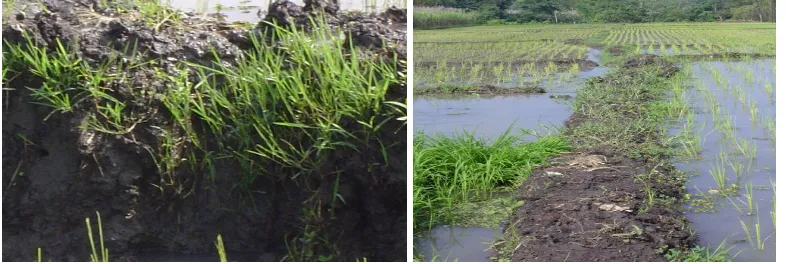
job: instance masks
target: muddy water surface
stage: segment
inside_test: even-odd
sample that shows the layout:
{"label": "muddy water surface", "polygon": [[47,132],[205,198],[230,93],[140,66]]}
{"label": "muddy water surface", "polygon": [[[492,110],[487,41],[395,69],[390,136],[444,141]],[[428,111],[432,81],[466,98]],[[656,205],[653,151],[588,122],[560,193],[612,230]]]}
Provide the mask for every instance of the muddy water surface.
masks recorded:
{"label": "muddy water surface", "polygon": [[[264,16],[266,10],[272,0],[175,0],[162,0],[162,2],[167,3],[174,7],[187,11],[208,10],[208,12],[218,12],[225,15],[228,22],[242,21],[248,21],[252,22],[261,20],[260,16]],[[375,1],[373,6],[371,1],[357,0],[339,0],[339,5],[342,10],[372,11],[376,9],[383,9],[387,7],[393,7],[404,8],[406,3],[402,1]],[[303,5],[303,0],[291,0],[294,4]]]}
{"label": "muddy water surface", "polygon": [[[492,139],[511,128],[514,135],[521,129],[545,131],[545,127],[559,127],[570,115],[572,110],[567,100],[551,99],[546,93],[536,95],[481,96],[472,97],[462,96],[432,96],[415,98],[414,105],[415,127],[416,131],[422,131],[427,135],[438,133],[449,135],[466,131],[474,132],[476,136]],[[530,140],[535,139],[533,135]]]}
{"label": "muddy water surface", "polygon": [[[466,131],[474,132],[478,136],[490,139],[495,138],[509,128],[515,133],[522,129],[531,130],[538,132],[548,132],[554,128],[561,127],[563,122],[572,114],[572,102],[576,94],[576,89],[582,85],[584,80],[606,74],[609,69],[605,67],[597,67],[592,70],[581,72],[578,77],[564,81],[555,81],[551,83],[544,81],[541,85],[546,88],[547,93],[543,94],[508,95],[433,95],[416,97],[414,101],[415,121],[415,131],[422,131],[427,135],[438,133],[449,135]],[[532,135],[528,140],[536,139]]]}
{"label": "muddy water surface", "polygon": [[[749,163],[728,141],[724,141],[719,129],[712,131],[720,120],[715,120],[702,93],[696,89],[691,89],[689,95],[696,113],[697,112],[694,131],[700,134],[704,141],[703,146],[702,160],[675,163],[680,170],[697,175],[686,184],[692,195],[696,196],[716,190],[718,185],[710,172],[716,162],[716,156],[720,153],[729,153],[729,160],[725,163],[726,177],[729,185],[736,184],[740,187],[740,195],[733,195],[727,198],[715,195],[718,205],[715,212],[690,212],[685,215],[692,223],[692,227],[697,230],[700,241],[713,247],[718,245],[725,240],[733,246],[732,255],[737,254],[736,261],[775,261],[775,229],[770,212],[773,211],[775,191],[771,188],[776,179],[775,142],[763,121],[768,118],[775,119],[775,94],[765,91],[765,82],[775,86],[774,60],[756,60],[749,62],[706,62],[703,68],[699,62],[686,67],[692,67],[693,83],[701,82],[710,90],[723,110],[732,116],[735,137],[747,140],[757,148],[756,159]],[[730,87],[738,86],[743,88],[747,97],[746,101],[755,101],[759,110],[758,122],[753,122],[747,107],[739,99],[731,89],[727,90],[717,83],[708,68],[718,68],[720,73],[728,82]],[[745,186],[749,181],[753,188],[752,194],[754,202],[758,207],[758,214],[747,216],[748,212]],[[742,163],[744,167],[751,167],[750,171],[737,177],[731,167],[732,163]],[[759,251],[754,225],[759,222],[763,249]],[[753,83],[746,81],[744,76],[746,70],[751,70],[753,77]],[[751,233],[752,241],[748,239],[740,221],[746,224]],[[672,129],[672,134],[677,133],[683,129],[681,123],[679,128]],[[741,208],[742,213],[735,207],[734,202]]]}
{"label": "muddy water surface", "polygon": [[425,237],[418,239],[417,244],[418,251],[424,255],[424,261],[444,261],[448,262],[452,261],[469,262],[490,262],[490,245],[498,236],[502,234],[502,229],[495,229],[475,227],[461,227],[442,226],[433,228],[429,234]]}

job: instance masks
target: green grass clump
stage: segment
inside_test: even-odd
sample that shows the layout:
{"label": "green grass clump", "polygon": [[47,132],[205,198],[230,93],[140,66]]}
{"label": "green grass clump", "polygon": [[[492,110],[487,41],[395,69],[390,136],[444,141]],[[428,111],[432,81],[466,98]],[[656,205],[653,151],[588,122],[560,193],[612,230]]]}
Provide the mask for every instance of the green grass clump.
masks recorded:
{"label": "green grass clump", "polygon": [[[212,163],[210,159],[231,159],[240,163],[245,172],[236,184],[245,191],[258,176],[270,176],[270,164],[297,170],[292,178],[313,173],[332,151],[339,149],[358,149],[372,145],[382,150],[381,159],[386,159],[385,146],[377,136],[382,126],[395,121],[405,115],[405,104],[386,100],[387,88],[401,80],[393,64],[362,59],[356,47],[345,53],[342,43],[326,32],[309,35],[276,26],[274,32],[287,48],[278,50],[254,38],[254,48],[240,59],[237,66],[224,65],[215,53],[214,68],[186,62],[180,64],[181,74],[171,74],[154,67],[159,78],[173,87],[164,94],[155,94],[162,101],[166,112],[177,126],[160,128],[163,142],[160,149],[149,149],[159,167],[160,174],[171,176],[183,158],[195,166],[205,166],[196,162]],[[111,86],[111,82],[130,78],[129,72],[148,63],[132,60],[123,67],[116,56],[96,67],[74,56],[63,44],[53,51],[30,43],[19,45],[6,45],[11,65],[29,65],[31,77],[43,80],[39,87],[28,87],[36,103],[48,106],[54,110],[51,114],[72,112],[78,109],[89,113],[87,121],[81,128],[107,134],[122,135],[130,133],[142,120],[134,116],[130,102],[120,100]],[[175,179],[166,179],[162,185],[178,188]],[[182,153],[186,140],[191,146],[192,152]],[[123,72],[108,72],[109,67],[118,67]],[[197,82],[187,74],[189,70],[196,73]],[[12,78],[8,74],[11,70],[4,68],[4,78]],[[144,95],[136,99],[145,102]]]}
{"label": "green grass clump", "polygon": [[414,138],[414,171],[414,220],[416,231],[431,228],[434,224],[453,221],[451,210],[455,205],[475,200],[488,199],[493,192],[516,186],[528,177],[532,169],[553,155],[569,150],[568,142],[558,136],[547,136],[537,141],[526,143],[521,137],[512,135],[508,131],[490,142],[475,137],[472,133],[466,132],[453,138],[438,134],[432,137],[419,133]]}
{"label": "green grass clump", "polygon": [[[30,95],[35,103],[47,106],[51,111],[47,118],[56,115],[68,118],[84,113],[85,118],[79,128],[81,132],[118,137],[132,137],[138,129],[154,131],[155,139],[146,149],[157,167],[160,182],[150,182],[160,189],[161,194],[184,198],[193,193],[197,176],[208,175],[210,180],[229,182],[237,194],[244,195],[256,190],[257,180],[263,177],[300,182],[326,180],[324,175],[332,174],[324,164],[336,155],[364,153],[369,166],[387,166],[390,156],[402,153],[388,153],[389,149],[405,142],[390,142],[390,135],[406,126],[406,104],[388,98],[388,89],[402,89],[406,74],[396,70],[397,57],[386,60],[373,57],[355,47],[348,45],[319,21],[314,21],[314,28],[323,28],[307,34],[285,26],[270,27],[271,33],[279,41],[275,47],[256,37],[252,37],[253,47],[239,58],[235,65],[228,65],[216,51],[206,65],[180,61],[173,72],[157,67],[156,59],[141,61],[138,55],[126,59],[119,54],[99,63],[89,63],[79,58],[71,47],[57,41],[54,50],[39,46],[31,41],[19,44],[4,43],[3,91]],[[220,162],[241,168],[236,175],[216,175],[215,165]],[[139,84],[134,77],[140,70],[167,89]],[[122,93],[121,85],[133,86],[132,93]],[[17,87],[12,91],[5,89],[12,81]],[[314,208],[315,214],[321,217],[321,208]],[[310,231],[317,234],[325,229]],[[126,51],[135,48],[131,44]]]}
{"label": "green grass clump", "polygon": [[449,10],[422,10],[413,12],[413,27],[420,29],[429,29],[476,25],[480,20],[480,14],[476,12],[453,11]]}
{"label": "green grass clump", "polygon": [[730,256],[729,252],[733,247],[726,247],[726,242],[725,240],[714,249],[701,246],[696,246],[688,250],[681,251],[674,249],[669,249],[668,251],[662,250],[666,259],[672,262],[732,262],[734,256]]}

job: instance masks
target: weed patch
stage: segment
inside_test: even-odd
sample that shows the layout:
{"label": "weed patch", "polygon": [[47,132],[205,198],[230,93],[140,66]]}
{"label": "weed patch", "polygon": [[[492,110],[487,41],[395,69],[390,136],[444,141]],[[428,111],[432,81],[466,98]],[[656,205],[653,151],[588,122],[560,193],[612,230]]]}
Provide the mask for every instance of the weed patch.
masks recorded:
{"label": "weed patch", "polygon": [[[490,203],[496,203],[490,199],[494,193],[513,187],[525,179],[531,170],[551,156],[568,150],[565,140],[558,137],[549,136],[534,142],[526,143],[518,136],[513,135],[508,131],[493,141],[487,142],[468,132],[452,138],[442,135],[427,136],[421,133],[416,135],[414,147],[414,202],[414,213],[416,230],[426,230],[439,223],[451,223],[470,218],[454,210],[460,205],[468,202],[485,200]],[[462,205],[466,208],[474,208],[473,205]],[[503,204],[504,199],[496,202]],[[503,212],[506,206],[502,206]],[[457,214],[465,216],[457,217]]]}
{"label": "weed patch", "polygon": [[[245,251],[286,260],[393,260],[403,258],[405,221],[406,119],[405,92],[401,32],[388,28],[376,14],[357,14],[351,17],[334,12],[300,7],[282,0],[271,4],[269,18],[253,29],[234,28],[199,15],[189,14],[152,1],[138,1],[133,8],[120,1],[100,1],[92,7],[57,1],[41,1],[48,11],[29,10],[22,19],[3,21],[3,63],[4,123],[4,163],[20,168],[5,168],[4,213],[8,219],[27,219],[44,225],[34,232],[19,220],[3,223],[10,230],[18,230],[9,241],[22,241],[14,251],[4,251],[3,259],[29,259],[34,248],[20,248],[26,245],[39,245],[54,259],[105,258],[111,248],[113,260],[131,261],[144,252],[155,250],[177,254],[194,253],[215,254],[212,239],[201,234],[220,233],[216,246],[225,261],[227,252]],[[98,235],[113,238],[97,252],[79,250],[75,224],[83,211],[112,211]],[[301,20],[280,20],[284,6]],[[383,220],[388,224],[358,228],[355,223]],[[44,241],[63,240],[61,234],[66,234],[65,242],[49,245]],[[46,207],[60,208],[55,216]]]}

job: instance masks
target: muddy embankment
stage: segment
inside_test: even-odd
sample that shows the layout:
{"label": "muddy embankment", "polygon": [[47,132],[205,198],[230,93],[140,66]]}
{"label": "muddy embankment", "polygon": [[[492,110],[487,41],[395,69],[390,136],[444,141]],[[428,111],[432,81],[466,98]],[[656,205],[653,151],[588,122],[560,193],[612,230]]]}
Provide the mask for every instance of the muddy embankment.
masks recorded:
{"label": "muddy embankment", "polygon": [[[188,151],[194,148],[158,96],[174,86],[164,76],[176,76],[179,62],[213,63],[213,51],[220,55],[222,65],[234,65],[251,44],[250,36],[261,36],[267,24],[261,23],[252,29],[240,28],[196,14],[180,13],[177,21],[165,16],[152,23],[131,7],[120,13],[119,1],[102,8],[87,0],[45,0],[41,1],[16,1],[18,5],[27,7],[24,11],[14,10],[3,23],[3,45],[26,45],[23,31],[39,46],[57,50],[59,41],[71,54],[97,68],[109,58],[120,55],[120,61],[151,61],[132,70],[114,64],[104,68],[108,77],[123,69],[129,78],[101,85],[112,88],[105,91],[127,105],[122,113],[135,122],[126,132],[111,134],[85,129],[82,125],[87,116],[96,116],[91,102],[75,102],[71,112],[51,114],[53,108],[37,104],[31,95],[44,81],[29,72],[29,65],[13,65],[4,75],[3,86],[15,88],[3,92],[3,261],[33,261],[38,247],[42,249],[44,261],[88,261],[89,247],[84,218],[95,220],[96,211],[101,212],[105,242],[112,261],[156,260],[157,254],[172,254],[217,256],[213,241],[221,233],[230,260],[277,261],[292,251],[317,257],[333,255],[333,260],[406,261],[406,125],[394,118],[379,129],[375,137],[386,147],[384,155],[379,147],[358,144],[358,149],[335,148],[322,155],[321,165],[308,173],[272,162],[266,162],[267,176],[241,183],[243,161],[217,158],[207,161],[209,152],[224,143],[211,141],[209,135],[194,135],[205,140],[206,151]],[[307,21],[316,14],[324,14],[329,25],[346,31],[346,45],[362,46],[367,60],[382,58],[401,67],[401,63],[390,60],[395,53],[399,60],[406,58],[406,33],[389,27],[391,16],[405,22],[405,11],[393,10],[380,14],[344,14],[332,1],[305,0],[305,7],[280,0],[270,4],[266,21],[282,23],[293,22],[308,30]],[[164,174],[152,156],[162,156],[163,148],[176,152],[172,159],[199,159],[203,165],[192,166],[183,161]],[[406,95],[405,83],[398,82],[388,87],[387,100],[403,102]],[[189,118],[197,132],[209,131],[197,115]],[[334,201],[339,196],[342,202],[333,207],[324,206]],[[177,188],[161,187],[165,183],[177,182]],[[201,157],[187,156],[183,153],[204,153]],[[169,137],[163,137],[161,130],[168,127]],[[346,120],[346,127],[358,124],[353,120]],[[126,49],[129,43],[136,43],[136,49]],[[310,144],[305,139],[292,144]]]}
{"label": "muddy embankment", "polygon": [[[560,59],[547,60],[549,59],[532,61],[522,60],[506,62],[490,61],[479,63],[473,65],[483,65],[484,67],[491,68],[501,65],[512,67],[518,67],[525,66],[529,64],[535,64],[535,68],[541,69],[545,68],[552,64],[556,65],[558,70],[565,70],[570,69],[573,65],[578,64],[581,71],[590,70],[600,65],[593,61],[585,59],[570,59],[558,58]],[[427,60],[422,62],[418,62],[417,67],[424,67],[432,69],[436,69],[440,63]],[[452,67],[459,67],[464,66],[465,62],[449,61],[444,63],[445,66]]]}
{"label": "muddy embankment", "polygon": [[573,152],[562,154],[551,160],[549,164],[535,170],[519,189],[517,197],[525,203],[511,215],[503,241],[495,245],[497,257],[516,262],[541,261],[667,261],[660,250],[667,249],[682,250],[693,245],[697,240],[689,231],[689,226],[681,211],[684,179],[669,162],[666,147],[660,143],[658,126],[647,119],[652,113],[648,113],[647,103],[663,96],[664,83],[657,79],[670,76],[678,70],[676,65],[653,55],[636,56],[626,62],[618,72],[591,80],[578,94],[576,112],[565,122],[566,128],[564,135],[573,142]]}

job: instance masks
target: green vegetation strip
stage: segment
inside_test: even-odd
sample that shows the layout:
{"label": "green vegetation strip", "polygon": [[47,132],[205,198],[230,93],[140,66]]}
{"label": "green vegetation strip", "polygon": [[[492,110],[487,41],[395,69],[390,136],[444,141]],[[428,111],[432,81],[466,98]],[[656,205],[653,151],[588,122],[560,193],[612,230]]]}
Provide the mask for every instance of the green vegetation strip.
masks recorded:
{"label": "green vegetation strip", "polygon": [[431,29],[452,27],[461,26],[468,26],[475,25],[480,22],[480,14],[475,12],[467,12],[451,10],[436,10],[424,11],[416,10],[413,14],[413,26],[418,29]]}
{"label": "green vegetation strip", "polygon": [[[476,220],[462,219],[462,215],[466,216],[465,210],[453,211],[460,206],[475,201],[489,200],[495,192],[517,187],[530,173],[535,166],[544,162],[551,156],[568,150],[568,144],[563,138],[555,136],[547,136],[535,142],[525,143],[520,136],[512,135],[509,130],[491,142],[475,137],[472,133],[466,132],[453,138],[442,135],[427,136],[421,133],[415,135],[413,164],[414,170],[414,222],[417,235],[437,224],[452,224],[459,220],[482,225],[489,225]],[[498,226],[501,221],[492,224]]]}
{"label": "green vegetation strip", "polygon": [[[379,134],[383,126],[397,122],[403,124],[406,107],[403,103],[386,99],[388,88],[403,81],[404,75],[398,75],[394,64],[364,59],[356,47],[345,48],[342,42],[326,31],[307,35],[293,29],[276,27],[274,33],[286,49],[272,47],[255,38],[252,48],[233,66],[227,66],[217,53],[213,51],[212,67],[180,61],[176,75],[156,66],[155,60],[141,61],[135,55],[125,62],[118,54],[97,65],[81,59],[70,48],[61,43],[54,49],[39,46],[29,40],[22,44],[3,43],[3,91],[29,92],[35,103],[49,107],[53,111],[47,116],[87,113],[80,127],[82,134],[128,136],[161,113],[168,121],[164,125],[151,127],[159,137],[158,147],[146,147],[158,169],[161,179],[156,185],[164,196],[166,189],[172,189],[179,197],[186,197],[193,191],[182,174],[176,172],[182,165],[194,171],[208,171],[211,180],[228,175],[216,175],[214,165],[220,160],[237,163],[242,169],[240,175],[225,179],[233,182],[239,194],[251,192],[256,180],[263,177],[289,178],[296,180],[300,177],[323,177],[317,172],[332,153],[349,150],[380,149],[379,161],[387,162],[387,146]],[[133,86],[134,94],[122,94],[117,84],[135,85],[134,77],[141,72],[152,73],[156,80],[167,84],[168,90],[162,91]],[[23,87],[9,87],[11,79]],[[126,51],[134,51],[136,47],[129,44]]]}

